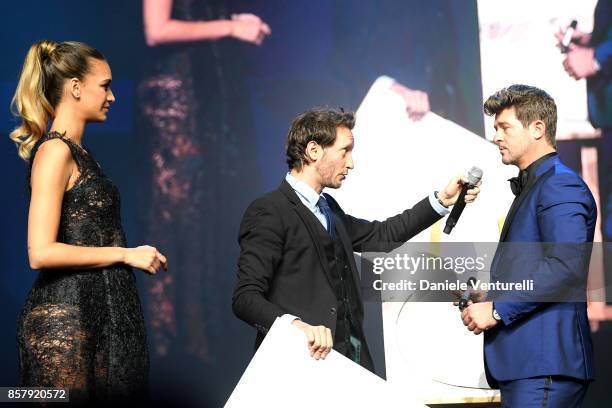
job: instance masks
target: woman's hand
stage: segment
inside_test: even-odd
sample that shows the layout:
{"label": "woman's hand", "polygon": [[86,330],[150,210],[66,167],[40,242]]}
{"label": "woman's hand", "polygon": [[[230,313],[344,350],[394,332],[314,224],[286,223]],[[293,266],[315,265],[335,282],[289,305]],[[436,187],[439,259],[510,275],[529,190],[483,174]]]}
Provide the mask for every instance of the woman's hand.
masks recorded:
{"label": "woman's hand", "polygon": [[232,15],[232,29],[231,36],[239,40],[260,45],[263,41],[265,37],[271,34],[271,28],[257,16],[253,14],[245,13]]}
{"label": "woman's hand", "polygon": [[162,267],[167,271],[168,265],[166,257],[162,254],[154,247],[147,245],[134,248],[126,248],[124,255],[124,263],[131,266],[145,271],[153,275]]}

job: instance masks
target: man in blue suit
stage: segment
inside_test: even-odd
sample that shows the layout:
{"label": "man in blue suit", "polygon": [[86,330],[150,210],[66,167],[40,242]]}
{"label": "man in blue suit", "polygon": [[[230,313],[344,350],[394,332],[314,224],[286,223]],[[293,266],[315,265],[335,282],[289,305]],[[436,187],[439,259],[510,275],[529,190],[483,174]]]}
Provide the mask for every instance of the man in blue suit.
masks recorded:
{"label": "man in blue suit", "polygon": [[[606,0],[599,0],[595,8],[593,29],[591,33],[587,33],[575,30],[566,57],[563,61],[563,65],[568,74],[577,80],[586,79],[587,83],[589,119],[593,127],[601,129],[601,138],[598,144],[598,172],[601,210],[602,220],[601,225],[604,242],[612,242],[612,107],[612,1]],[[579,141],[563,141],[564,147],[561,152],[565,159],[571,159],[574,163],[567,162],[570,166],[576,168],[580,166]],[[607,279],[612,279],[612,252],[608,245],[604,257]],[[562,38],[560,33],[557,38]]]}
{"label": "man in blue suit", "polygon": [[[495,144],[499,147],[503,163],[520,167],[519,176],[510,180],[512,189],[516,196],[507,216],[491,268],[491,281],[507,281],[520,275],[533,280],[533,291],[506,293],[503,299],[489,294],[489,301],[471,304],[460,314],[464,323],[475,334],[485,333],[484,349],[487,378],[492,387],[500,387],[503,407],[579,407],[593,376],[593,352],[586,306],[584,300],[590,254],[597,214],[596,206],[590,190],[579,176],[561,162],[555,148],[555,137],[557,117],[555,101],[545,92],[532,86],[513,85],[490,96],[484,105],[485,114],[495,117]],[[580,288],[581,299],[562,297],[567,288]]]}

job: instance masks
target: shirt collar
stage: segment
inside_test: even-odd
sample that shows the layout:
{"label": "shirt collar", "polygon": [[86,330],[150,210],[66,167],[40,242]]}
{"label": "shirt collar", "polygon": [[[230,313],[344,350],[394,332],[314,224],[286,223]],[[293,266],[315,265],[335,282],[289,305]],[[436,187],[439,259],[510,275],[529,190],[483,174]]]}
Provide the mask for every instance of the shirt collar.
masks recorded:
{"label": "shirt collar", "polygon": [[305,204],[308,203],[309,208],[314,208],[317,206],[320,196],[315,190],[304,182],[296,178],[289,173],[288,172],[285,179],[288,183],[300,197]]}
{"label": "shirt collar", "polygon": [[551,152],[539,158],[532,163],[524,170],[523,171],[527,173],[527,180],[530,181],[536,177],[536,173],[539,166],[545,161],[549,158],[557,155],[557,152]]}

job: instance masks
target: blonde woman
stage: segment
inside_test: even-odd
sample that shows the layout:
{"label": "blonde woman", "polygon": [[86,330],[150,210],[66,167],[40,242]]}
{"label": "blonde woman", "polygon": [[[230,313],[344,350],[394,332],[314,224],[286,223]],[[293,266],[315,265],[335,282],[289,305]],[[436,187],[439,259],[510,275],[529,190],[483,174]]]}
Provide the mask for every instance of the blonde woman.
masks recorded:
{"label": "blonde woman", "polygon": [[30,163],[29,186],[31,191],[28,224],[28,253],[30,266],[39,272],[18,321],[18,344],[22,386],[62,387],[69,390],[71,401],[93,401],[141,397],[146,391],[148,360],[144,322],[132,267],[154,274],[161,268],[167,268],[166,257],[150,246],[127,248],[121,223],[118,191],[83,144],[86,123],[105,121],[115,98],[111,89],[111,70],[103,55],[96,49],[79,42],[56,43],[44,40],[32,45],[26,57],[11,107],[23,122],[9,136],[17,143],[19,156]]}

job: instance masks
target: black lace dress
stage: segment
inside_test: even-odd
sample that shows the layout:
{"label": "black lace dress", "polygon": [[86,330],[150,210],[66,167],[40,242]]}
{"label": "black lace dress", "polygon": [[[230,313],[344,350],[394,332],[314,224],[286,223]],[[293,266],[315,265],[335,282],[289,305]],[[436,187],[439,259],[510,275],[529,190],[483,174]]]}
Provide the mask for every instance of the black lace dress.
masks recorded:
{"label": "black lace dress", "polygon": [[[109,267],[94,269],[57,269],[40,271],[19,318],[17,335],[22,386],[62,387],[70,390],[70,401],[75,402],[120,400],[145,397],[148,374],[148,358],[144,321],[133,272],[129,266],[117,264]],[[50,139],[60,139],[67,144],[80,172],[80,176],[74,186],[64,194],[57,241],[71,245],[95,247],[127,246],[120,218],[120,200],[118,190],[105,175],[89,151],[56,133],[49,133],[38,142],[32,151],[30,163],[33,163],[35,155],[41,144]]]}
{"label": "black lace dress", "polygon": [[[151,321],[151,353],[175,361],[179,358],[227,368],[226,341],[232,330],[240,330],[242,324],[231,313],[231,293],[234,285],[236,260],[240,251],[236,240],[240,220],[247,205],[260,192],[256,148],[247,89],[244,82],[246,51],[253,46],[230,39],[215,41],[172,43],[149,48],[147,62],[139,88],[141,119],[138,127],[149,174],[141,192],[144,233],[172,262],[170,272],[147,283],[145,306]],[[184,21],[207,21],[231,16],[224,0],[172,0],[172,18]]]}

